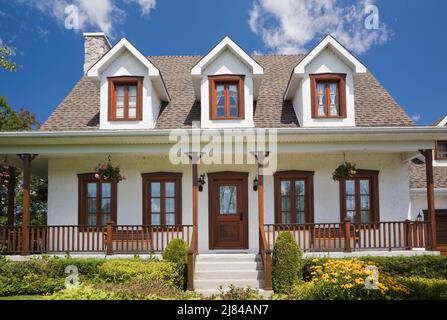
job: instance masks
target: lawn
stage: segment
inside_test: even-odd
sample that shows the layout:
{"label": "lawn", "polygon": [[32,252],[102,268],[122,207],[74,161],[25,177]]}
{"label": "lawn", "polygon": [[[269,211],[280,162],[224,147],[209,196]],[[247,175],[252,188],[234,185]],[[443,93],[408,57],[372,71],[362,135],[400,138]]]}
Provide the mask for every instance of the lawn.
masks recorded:
{"label": "lawn", "polygon": [[0,297],[0,300],[45,300],[45,298],[44,296],[36,295],[21,295],[17,296],[10,296]]}

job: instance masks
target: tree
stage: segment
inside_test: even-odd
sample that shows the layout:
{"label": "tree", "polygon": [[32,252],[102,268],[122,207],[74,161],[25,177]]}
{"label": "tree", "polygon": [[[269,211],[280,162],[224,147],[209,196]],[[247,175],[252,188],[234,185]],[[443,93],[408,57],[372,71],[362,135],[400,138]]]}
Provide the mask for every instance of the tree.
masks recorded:
{"label": "tree", "polygon": [[25,109],[21,108],[18,112],[11,108],[7,102],[6,98],[0,96],[0,131],[27,131],[38,128],[40,124],[39,123],[36,118],[36,115]]}
{"label": "tree", "polygon": [[16,63],[9,59],[9,57],[14,55],[14,48],[9,47],[4,45],[0,45],[0,67],[6,69],[7,71],[16,72],[19,66]]}

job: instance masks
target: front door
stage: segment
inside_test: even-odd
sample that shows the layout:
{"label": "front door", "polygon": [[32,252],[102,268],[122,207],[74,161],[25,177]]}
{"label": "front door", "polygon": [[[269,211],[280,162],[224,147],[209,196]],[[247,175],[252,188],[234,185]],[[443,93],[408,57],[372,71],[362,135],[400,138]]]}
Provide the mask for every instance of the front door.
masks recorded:
{"label": "front door", "polygon": [[247,173],[227,172],[222,173],[216,173],[208,174],[209,182],[209,227],[210,249],[248,249],[248,194]]}

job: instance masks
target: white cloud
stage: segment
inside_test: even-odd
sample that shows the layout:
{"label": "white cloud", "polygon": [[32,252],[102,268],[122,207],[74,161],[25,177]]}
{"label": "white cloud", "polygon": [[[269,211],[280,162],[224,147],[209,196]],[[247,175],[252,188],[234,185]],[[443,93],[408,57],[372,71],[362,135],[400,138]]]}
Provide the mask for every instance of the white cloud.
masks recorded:
{"label": "white cloud", "polygon": [[421,119],[421,115],[417,114],[418,115],[414,115],[410,118],[415,122],[417,122]]}
{"label": "white cloud", "polygon": [[[74,5],[78,9],[79,17],[79,29],[85,31],[101,31],[106,32],[109,36],[113,36],[114,30],[114,26],[118,23],[124,20],[126,16],[125,11],[120,8],[117,0],[31,0],[15,0],[19,3],[28,6],[52,17],[63,26],[67,16],[65,12],[65,8],[70,5]],[[143,15],[148,15],[151,10],[155,8],[156,0],[125,0],[126,4],[132,2],[139,5]]]}
{"label": "white cloud", "polygon": [[351,4],[337,0],[255,0],[250,11],[249,25],[252,31],[261,36],[266,47],[275,52],[282,53],[292,53],[308,51],[308,46],[325,35],[331,34],[344,45],[355,53],[360,54],[370,49],[373,45],[386,43],[390,36],[390,32],[385,24],[380,23],[378,29],[366,29],[365,20],[368,15],[365,11],[365,6],[373,4],[375,0],[361,0]]}
{"label": "white cloud", "polygon": [[133,2],[137,3],[140,7],[142,15],[149,15],[150,11],[156,7],[156,0],[126,0],[126,2]]}

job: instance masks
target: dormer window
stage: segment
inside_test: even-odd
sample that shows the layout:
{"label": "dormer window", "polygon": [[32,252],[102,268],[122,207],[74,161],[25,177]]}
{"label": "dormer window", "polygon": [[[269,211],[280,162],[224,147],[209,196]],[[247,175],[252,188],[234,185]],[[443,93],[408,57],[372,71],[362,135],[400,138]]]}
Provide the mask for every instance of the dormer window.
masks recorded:
{"label": "dormer window", "polygon": [[221,75],[217,76],[209,76],[210,96],[210,120],[240,120],[244,119],[244,76],[238,75]]}
{"label": "dormer window", "polygon": [[142,87],[143,77],[138,77],[124,76],[122,77],[112,77],[108,78],[109,86],[109,121],[142,121]]}
{"label": "dormer window", "polygon": [[435,160],[447,160],[447,141],[437,141],[435,147]]}
{"label": "dormer window", "polygon": [[311,83],[312,113],[312,118],[346,118],[346,84],[345,80],[346,76],[345,74],[317,74],[313,75],[310,75]]}

